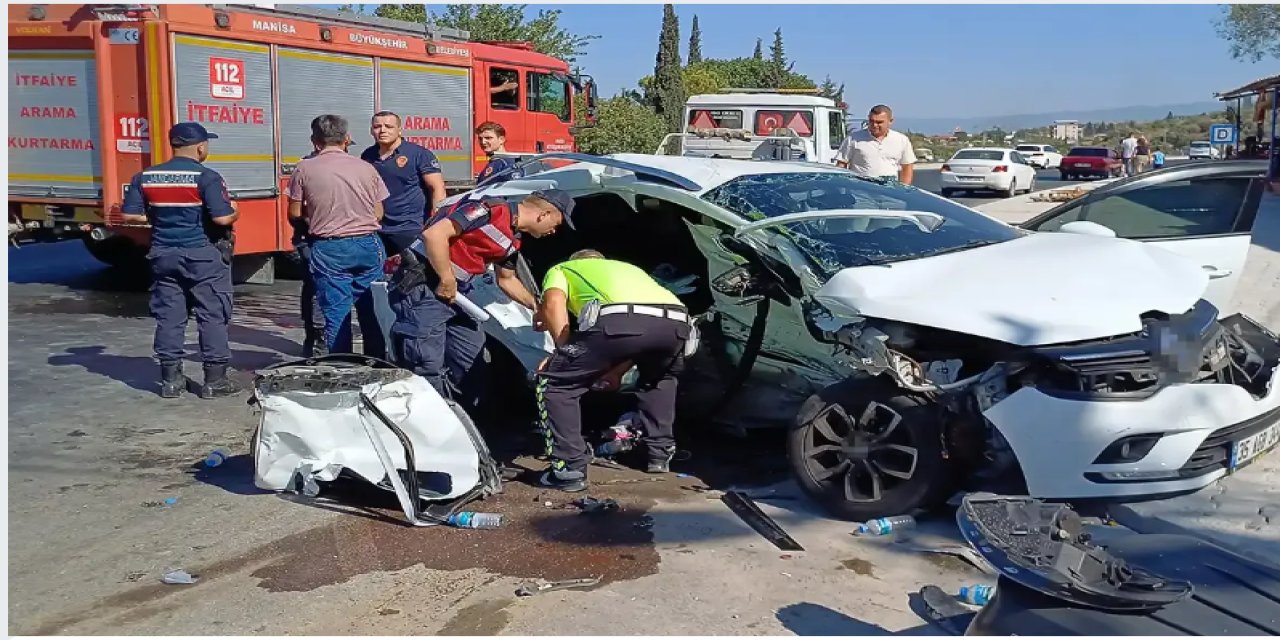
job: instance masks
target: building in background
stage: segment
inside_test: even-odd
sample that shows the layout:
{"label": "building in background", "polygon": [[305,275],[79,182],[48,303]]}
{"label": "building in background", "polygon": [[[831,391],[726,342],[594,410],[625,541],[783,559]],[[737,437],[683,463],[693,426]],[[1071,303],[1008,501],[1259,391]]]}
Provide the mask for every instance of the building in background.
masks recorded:
{"label": "building in background", "polygon": [[1075,120],[1055,120],[1052,127],[1053,139],[1062,140],[1070,144],[1075,144],[1079,141],[1081,133],[1081,127],[1079,121]]}

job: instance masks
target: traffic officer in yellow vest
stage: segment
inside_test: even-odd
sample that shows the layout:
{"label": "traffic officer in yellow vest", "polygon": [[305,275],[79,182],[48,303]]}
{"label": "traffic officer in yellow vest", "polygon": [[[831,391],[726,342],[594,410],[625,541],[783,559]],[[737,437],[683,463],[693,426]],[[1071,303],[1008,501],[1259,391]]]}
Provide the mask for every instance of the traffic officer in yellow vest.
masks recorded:
{"label": "traffic officer in yellow vest", "polygon": [[[568,261],[553,266],[544,277],[540,319],[556,343],[556,350],[539,367],[537,389],[538,409],[552,466],[540,478],[541,485],[571,492],[586,490],[591,451],[582,434],[580,399],[603,376],[626,361],[635,362],[639,372],[637,403],[638,425],[647,446],[649,473],[667,473],[675,450],[673,430],[677,382],[685,356],[697,348],[697,338],[686,308],[675,295],[633,264],[603,258],[597,251],[585,250],[573,254]],[[578,318],[578,331],[570,333],[569,312]]]}

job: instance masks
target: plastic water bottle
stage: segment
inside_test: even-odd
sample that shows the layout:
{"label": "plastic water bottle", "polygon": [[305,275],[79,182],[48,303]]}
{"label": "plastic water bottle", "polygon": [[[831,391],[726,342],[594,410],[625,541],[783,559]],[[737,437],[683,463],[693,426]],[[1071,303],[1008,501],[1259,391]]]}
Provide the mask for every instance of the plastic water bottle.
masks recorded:
{"label": "plastic water bottle", "polygon": [[995,591],[995,586],[980,584],[976,584],[970,586],[960,587],[958,598],[967,603],[982,606],[986,605]]}
{"label": "plastic water bottle", "polygon": [[225,450],[219,448],[208,454],[205,460],[205,466],[209,468],[217,467],[224,463],[229,456]]}
{"label": "plastic water bottle", "polygon": [[501,526],[502,514],[471,512],[458,512],[448,517],[448,524],[461,528],[484,529],[494,529]]}
{"label": "plastic water bottle", "polygon": [[882,536],[893,532],[913,528],[917,525],[914,517],[909,515],[900,515],[891,517],[872,519],[859,526],[854,535],[867,536]]}

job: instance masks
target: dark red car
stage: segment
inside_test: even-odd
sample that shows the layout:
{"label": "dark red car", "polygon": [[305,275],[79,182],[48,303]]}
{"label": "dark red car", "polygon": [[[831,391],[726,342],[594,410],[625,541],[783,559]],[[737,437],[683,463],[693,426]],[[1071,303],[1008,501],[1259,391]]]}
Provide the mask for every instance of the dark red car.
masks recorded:
{"label": "dark red car", "polygon": [[1122,176],[1123,165],[1118,153],[1114,150],[1103,147],[1075,147],[1061,160],[1060,169],[1061,179],[1065,181],[1079,177],[1092,176],[1105,178]]}

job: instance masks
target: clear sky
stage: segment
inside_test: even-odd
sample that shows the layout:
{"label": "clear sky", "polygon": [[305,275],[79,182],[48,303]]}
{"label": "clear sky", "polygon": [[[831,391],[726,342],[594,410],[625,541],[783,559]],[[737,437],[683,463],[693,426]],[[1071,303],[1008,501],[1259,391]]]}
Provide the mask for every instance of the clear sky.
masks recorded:
{"label": "clear sky", "polygon": [[[787,58],[795,62],[795,70],[821,82],[826,75],[846,84],[845,96],[852,113],[864,112],[876,103],[890,104],[898,115],[920,118],[998,115],[1211,101],[1214,94],[1280,71],[1276,59],[1255,63],[1234,61],[1213,27],[1220,8],[1212,5],[812,5],[780,3],[776,5],[677,5],[684,57],[692,16],[699,15],[703,57],[750,56],[756,37],[763,38],[766,57],[774,29],[782,28]],[[636,84],[638,79],[653,72],[663,6],[653,5],[529,5],[530,15],[540,8],[562,9],[561,25],[575,32],[601,35],[578,62],[597,79],[604,97]]]}

